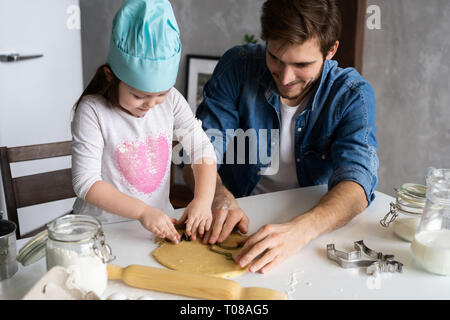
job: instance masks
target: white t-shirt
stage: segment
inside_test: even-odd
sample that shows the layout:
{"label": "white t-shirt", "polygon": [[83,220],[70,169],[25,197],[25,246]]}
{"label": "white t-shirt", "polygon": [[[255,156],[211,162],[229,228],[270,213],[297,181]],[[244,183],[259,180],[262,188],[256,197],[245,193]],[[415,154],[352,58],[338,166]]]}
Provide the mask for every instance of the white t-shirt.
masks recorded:
{"label": "white t-shirt", "polygon": [[128,220],[120,216],[104,211],[85,201],[86,195],[93,184],[97,181],[102,180],[110,184],[122,192],[141,200],[150,205],[166,212],[174,210],[169,200],[170,178],[170,166],[172,158],[172,141],[175,136],[194,163],[204,157],[216,159],[215,151],[207,136],[201,126],[201,121],[196,119],[184,97],[173,87],[164,102],[152,108],[141,118],[129,114],[121,108],[112,106],[102,96],[96,95],[85,96],[77,108],[72,123],[72,179],[74,190],[78,197],[73,207],[74,213],[92,215],[104,222]]}
{"label": "white t-shirt", "polygon": [[309,95],[307,95],[298,106],[289,106],[283,103],[280,96],[280,118],[281,122],[279,148],[274,152],[270,167],[266,168],[260,181],[252,192],[253,195],[290,189],[298,187],[298,183],[296,169],[295,155],[294,151],[295,145],[295,117],[305,109]]}

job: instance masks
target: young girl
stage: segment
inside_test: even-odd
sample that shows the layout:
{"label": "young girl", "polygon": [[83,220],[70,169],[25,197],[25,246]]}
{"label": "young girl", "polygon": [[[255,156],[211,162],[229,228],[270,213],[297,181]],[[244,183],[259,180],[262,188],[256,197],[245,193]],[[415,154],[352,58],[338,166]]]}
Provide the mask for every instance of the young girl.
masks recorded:
{"label": "young girl", "polygon": [[[180,237],[173,224],[186,223],[186,233],[195,239],[197,234],[201,236],[211,227],[211,208],[216,182],[216,159],[214,150],[183,96],[173,87],[177,74],[181,51],[178,27],[170,3],[166,0],[130,0],[125,3],[114,18],[107,64],[99,67],[93,78],[75,105],[75,112],[72,124],[72,165],[73,187],[78,197],[74,205],[74,213],[94,215],[105,223],[125,219],[137,219],[147,229],[159,237],[168,238],[177,244]],[[194,198],[178,221],[163,212],[174,210],[169,201],[169,183],[172,141],[175,135],[190,156],[195,178]]]}

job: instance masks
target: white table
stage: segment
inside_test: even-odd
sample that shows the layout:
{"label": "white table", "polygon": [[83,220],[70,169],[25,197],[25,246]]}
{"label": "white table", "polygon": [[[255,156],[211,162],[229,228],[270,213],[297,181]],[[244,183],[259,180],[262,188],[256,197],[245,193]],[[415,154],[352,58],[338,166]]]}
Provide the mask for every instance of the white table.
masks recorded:
{"label": "white table", "polygon": [[[392,229],[386,229],[380,226],[379,221],[389,210],[389,203],[395,199],[380,192],[376,192],[376,200],[362,213],[345,226],[312,241],[295,255],[267,274],[247,273],[233,279],[245,287],[261,286],[285,292],[289,299],[450,299],[450,277],[435,275],[422,270],[413,260],[410,250],[410,244],[398,238],[392,233]],[[284,222],[313,207],[326,191],[326,186],[315,186],[237,199],[240,205],[250,218],[249,233],[253,233],[264,224]],[[107,240],[117,258],[113,263],[123,267],[132,264],[137,264],[161,267],[150,254],[156,247],[153,235],[147,231],[136,221],[127,221],[103,226]],[[395,255],[395,259],[403,263],[403,273],[384,273],[376,277],[367,275],[364,268],[358,269],[343,269],[336,263],[327,258],[326,245],[334,242],[337,250],[353,251],[353,242],[362,239],[368,247],[376,251]],[[20,266],[18,271],[11,279],[0,281],[0,299],[20,299],[46,272],[45,259],[27,267]],[[186,297],[127,287],[122,281],[109,281],[105,296],[118,291],[133,299],[148,294],[155,299],[190,299]],[[183,209],[179,209],[174,212],[174,217],[179,217]],[[18,240],[18,248],[22,247],[26,240]]]}

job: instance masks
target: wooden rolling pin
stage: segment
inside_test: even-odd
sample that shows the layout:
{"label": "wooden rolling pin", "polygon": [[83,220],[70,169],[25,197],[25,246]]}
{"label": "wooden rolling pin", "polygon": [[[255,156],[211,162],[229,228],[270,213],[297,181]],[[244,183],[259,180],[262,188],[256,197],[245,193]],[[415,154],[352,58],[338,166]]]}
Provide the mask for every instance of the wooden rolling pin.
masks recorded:
{"label": "wooden rolling pin", "polygon": [[286,295],[275,290],[264,288],[254,287],[242,288],[236,281],[205,275],[139,265],[131,265],[125,268],[110,264],[108,266],[108,279],[113,280],[120,279],[130,286],[144,289],[164,292],[202,299],[229,300],[286,300]]}

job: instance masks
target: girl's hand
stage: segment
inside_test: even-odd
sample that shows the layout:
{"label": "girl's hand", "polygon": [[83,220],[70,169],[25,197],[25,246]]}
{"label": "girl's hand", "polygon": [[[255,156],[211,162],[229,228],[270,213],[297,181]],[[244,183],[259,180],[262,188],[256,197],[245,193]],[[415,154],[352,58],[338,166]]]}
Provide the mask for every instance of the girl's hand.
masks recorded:
{"label": "girl's hand", "polygon": [[160,210],[149,206],[146,208],[138,219],[143,226],[145,228],[153,233],[157,236],[163,238],[167,238],[171,240],[175,245],[180,240],[180,236],[175,228],[174,224],[176,221],[176,219],[170,217]]}
{"label": "girl's hand", "polygon": [[192,240],[196,240],[197,232],[201,238],[205,232],[209,230],[211,226],[212,220],[211,204],[206,201],[199,200],[193,199],[186,208],[181,218],[177,222],[177,224],[181,224],[186,223],[186,234],[192,238]]}

